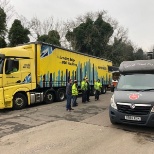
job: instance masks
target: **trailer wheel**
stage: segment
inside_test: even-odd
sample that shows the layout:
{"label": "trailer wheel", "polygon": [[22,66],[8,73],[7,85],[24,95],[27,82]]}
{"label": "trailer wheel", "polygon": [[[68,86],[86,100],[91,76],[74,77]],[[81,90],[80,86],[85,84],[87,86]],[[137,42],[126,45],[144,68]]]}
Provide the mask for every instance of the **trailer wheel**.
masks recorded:
{"label": "trailer wheel", "polygon": [[106,93],[106,86],[103,86],[101,93],[104,94]]}
{"label": "trailer wheel", "polygon": [[26,96],[24,94],[20,93],[16,93],[14,96],[13,101],[13,108],[16,110],[22,109],[26,106],[28,102]]}
{"label": "trailer wheel", "polygon": [[65,100],[65,90],[63,89],[58,89],[57,92],[57,98],[56,96],[57,100],[58,101],[60,102]]}
{"label": "trailer wheel", "polygon": [[49,104],[47,103],[53,103],[54,101],[55,96],[53,92],[51,91],[47,91],[45,94],[44,99],[45,103]]}

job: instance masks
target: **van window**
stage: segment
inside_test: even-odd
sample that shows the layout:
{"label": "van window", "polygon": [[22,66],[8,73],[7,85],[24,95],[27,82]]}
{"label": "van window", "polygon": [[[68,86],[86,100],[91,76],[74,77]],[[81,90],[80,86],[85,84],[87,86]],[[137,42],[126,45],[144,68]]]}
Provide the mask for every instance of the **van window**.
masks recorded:
{"label": "van window", "polygon": [[121,75],[121,76],[118,83],[117,88],[117,89],[122,90],[142,90],[154,88],[154,74],[134,74],[130,75]]}

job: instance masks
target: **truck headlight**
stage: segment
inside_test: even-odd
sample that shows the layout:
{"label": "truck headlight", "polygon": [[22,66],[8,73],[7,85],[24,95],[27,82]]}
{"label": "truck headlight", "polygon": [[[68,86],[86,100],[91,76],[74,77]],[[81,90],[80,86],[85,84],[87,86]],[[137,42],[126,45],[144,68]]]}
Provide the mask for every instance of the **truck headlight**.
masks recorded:
{"label": "truck headlight", "polygon": [[117,111],[117,106],[114,100],[114,95],[112,95],[110,102],[112,108],[116,109]]}

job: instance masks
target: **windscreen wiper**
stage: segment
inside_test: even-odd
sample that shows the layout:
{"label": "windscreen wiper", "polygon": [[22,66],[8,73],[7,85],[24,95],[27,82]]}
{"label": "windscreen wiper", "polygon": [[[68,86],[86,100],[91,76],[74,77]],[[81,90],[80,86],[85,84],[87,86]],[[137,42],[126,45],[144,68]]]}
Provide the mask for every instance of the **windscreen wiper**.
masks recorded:
{"label": "windscreen wiper", "polygon": [[141,91],[138,89],[116,89],[119,91]]}
{"label": "windscreen wiper", "polygon": [[143,89],[140,91],[150,91],[154,90],[154,88],[150,88],[152,89]]}

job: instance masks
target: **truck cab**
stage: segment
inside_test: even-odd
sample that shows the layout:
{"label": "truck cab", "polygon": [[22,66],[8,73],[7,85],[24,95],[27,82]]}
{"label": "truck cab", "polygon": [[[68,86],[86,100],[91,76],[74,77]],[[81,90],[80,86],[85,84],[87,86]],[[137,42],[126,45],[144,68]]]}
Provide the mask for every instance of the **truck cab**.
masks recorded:
{"label": "truck cab", "polygon": [[23,108],[27,105],[30,104],[30,92],[31,90],[36,88],[36,84],[35,69],[34,63],[35,59],[34,54],[31,49],[33,45],[27,45],[23,46],[20,46],[12,48],[4,48],[0,49],[0,109],[8,108],[12,108],[19,109]]}
{"label": "truck cab", "polygon": [[114,91],[110,103],[109,112],[110,120],[112,124],[122,123],[127,124],[139,125],[150,126],[154,126],[154,60],[138,60],[136,61],[128,61],[122,62],[119,68],[120,76],[119,80],[116,87],[111,91]]}

